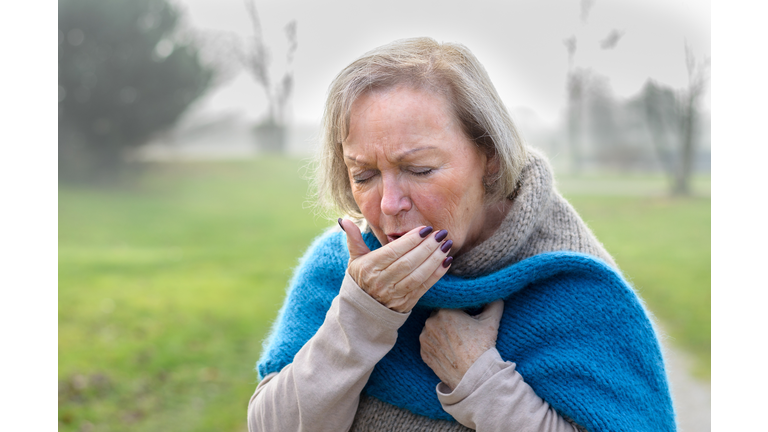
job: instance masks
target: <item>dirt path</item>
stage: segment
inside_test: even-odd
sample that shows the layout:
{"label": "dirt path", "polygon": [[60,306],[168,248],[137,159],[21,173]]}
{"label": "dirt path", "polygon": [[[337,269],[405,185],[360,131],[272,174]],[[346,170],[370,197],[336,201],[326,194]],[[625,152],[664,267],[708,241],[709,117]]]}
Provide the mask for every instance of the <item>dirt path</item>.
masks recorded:
{"label": "dirt path", "polygon": [[666,346],[665,358],[672,395],[678,420],[678,432],[711,432],[711,383],[694,378],[690,373],[692,361],[688,354],[672,346],[667,341]]}

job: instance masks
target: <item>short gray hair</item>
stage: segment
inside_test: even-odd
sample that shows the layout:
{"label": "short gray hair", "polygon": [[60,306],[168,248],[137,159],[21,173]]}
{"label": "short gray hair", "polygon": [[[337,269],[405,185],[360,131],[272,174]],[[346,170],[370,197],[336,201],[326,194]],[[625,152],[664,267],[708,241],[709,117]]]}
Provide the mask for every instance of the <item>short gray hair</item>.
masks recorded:
{"label": "short gray hair", "polygon": [[490,158],[497,158],[499,171],[485,177],[486,203],[500,202],[514,192],[527,155],[526,149],[507,110],[483,66],[465,46],[455,43],[439,43],[430,38],[413,38],[395,41],[368,52],[341,71],[329,87],[322,124],[319,153],[313,167],[313,180],[318,208],[329,212],[340,211],[351,216],[362,217],[361,213],[353,197],[341,144],[348,134],[351,107],[355,100],[367,92],[392,88],[398,85],[407,85],[428,90],[445,96],[467,136]]}

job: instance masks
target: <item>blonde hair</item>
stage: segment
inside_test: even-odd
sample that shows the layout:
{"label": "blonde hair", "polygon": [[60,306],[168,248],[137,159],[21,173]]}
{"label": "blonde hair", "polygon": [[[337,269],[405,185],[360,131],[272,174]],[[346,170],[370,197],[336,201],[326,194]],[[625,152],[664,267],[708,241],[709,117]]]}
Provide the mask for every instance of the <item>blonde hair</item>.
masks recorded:
{"label": "blonde hair", "polygon": [[451,109],[467,135],[489,159],[496,158],[498,169],[495,173],[486,173],[484,180],[486,190],[485,203],[499,202],[513,193],[527,156],[526,149],[505,106],[498,95],[486,71],[472,53],[464,45],[453,43],[439,43],[429,37],[398,40],[368,52],[341,71],[334,80],[329,88],[323,117],[319,153],[313,167],[313,178],[317,207],[328,212],[340,211],[351,216],[363,217],[352,195],[346,166],[344,162],[341,143],[348,135],[351,106],[357,98],[369,91],[390,89],[398,85],[407,85],[444,95],[451,105]]}

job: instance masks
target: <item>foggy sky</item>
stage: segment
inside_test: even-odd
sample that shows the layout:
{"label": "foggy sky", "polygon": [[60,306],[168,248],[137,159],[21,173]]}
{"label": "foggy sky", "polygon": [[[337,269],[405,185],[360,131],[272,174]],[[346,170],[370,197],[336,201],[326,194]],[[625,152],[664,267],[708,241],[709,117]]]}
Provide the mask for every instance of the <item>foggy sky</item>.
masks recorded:
{"label": "foggy sky", "polygon": [[[573,65],[591,68],[610,79],[611,86],[618,96],[629,96],[638,92],[648,77],[676,88],[683,88],[687,81],[683,41],[688,41],[698,59],[710,55],[710,3],[695,0],[595,1],[585,22],[582,18],[579,0],[476,1],[472,3],[452,0],[420,2],[413,0],[395,0],[384,2],[342,0],[320,1],[256,1],[267,44],[271,47],[274,60],[273,75],[277,80],[282,75],[287,44],[282,28],[293,18],[298,21],[298,45],[293,64],[295,86],[291,104],[293,121],[300,123],[319,123],[326,91],[331,81],[340,70],[366,51],[399,38],[425,36],[466,45],[483,63],[502,98],[510,109],[525,107],[532,109],[545,124],[553,124],[559,120],[565,105],[565,79],[568,68],[568,55],[562,40],[575,35],[578,43]],[[199,29],[233,32],[245,38],[253,34],[242,0],[175,0],[186,10],[189,23]],[[197,109],[207,113],[239,112],[248,119],[255,119],[264,114],[266,106],[263,90],[244,72],[202,100]],[[612,49],[603,49],[612,33],[615,39],[617,31],[621,36]],[[706,110],[710,105],[708,91],[703,101]]]}

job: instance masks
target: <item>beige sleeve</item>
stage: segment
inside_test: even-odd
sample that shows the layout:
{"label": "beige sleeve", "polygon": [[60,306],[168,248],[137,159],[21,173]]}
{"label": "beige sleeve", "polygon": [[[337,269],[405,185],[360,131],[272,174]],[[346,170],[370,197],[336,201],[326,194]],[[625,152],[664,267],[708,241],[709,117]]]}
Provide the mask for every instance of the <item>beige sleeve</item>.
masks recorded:
{"label": "beige sleeve", "polygon": [[545,401],[536,395],[534,391],[516,370],[516,364],[503,361],[496,349],[492,348],[484,353],[469,369],[452,393],[449,387],[442,382],[437,385],[437,394],[444,410],[450,414],[463,425],[479,432],[496,432],[513,430],[542,432],[579,431],[576,427],[561,416]]}
{"label": "beige sleeve", "polygon": [[358,406],[360,394],[374,367],[394,345],[397,338],[397,332],[409,315],[390,310],[367,294],[346,274],[338,296],[334,299],[323,323],[316,334],[299,350],[292,363],[283,368],[279,373],[268,375],[257,387],[248,405],[248,431],[347,431],[351,426]]}

